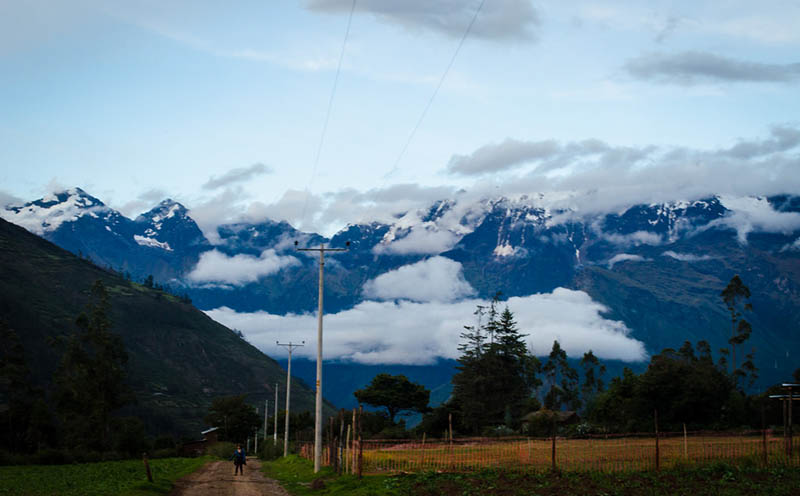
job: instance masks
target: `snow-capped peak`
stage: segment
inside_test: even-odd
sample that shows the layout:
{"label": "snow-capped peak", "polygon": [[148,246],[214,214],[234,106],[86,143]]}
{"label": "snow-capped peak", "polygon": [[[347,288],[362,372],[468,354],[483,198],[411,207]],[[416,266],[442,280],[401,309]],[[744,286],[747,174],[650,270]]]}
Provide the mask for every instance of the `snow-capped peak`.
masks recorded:
{"label": "snow-capped peak", "polygon": [[112,211],[96,198],[88,194],[80,188],[76,187],[64,191],[51,193],[38,200],[19,206],[12,206],[0,211],[0,216],[9,221],[21,226],[34,233],[41,235],[45,233],[54,231],[65,222],[75,221],[85,215],[97,218],[103,215],[107,215]]}

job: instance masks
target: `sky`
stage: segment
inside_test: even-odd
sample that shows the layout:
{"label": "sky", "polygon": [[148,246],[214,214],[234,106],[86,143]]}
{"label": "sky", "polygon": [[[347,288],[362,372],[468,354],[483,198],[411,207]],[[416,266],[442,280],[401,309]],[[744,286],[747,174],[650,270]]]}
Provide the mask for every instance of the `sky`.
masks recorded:
{"label": "sky", "polygon": [[5,203],[36,199],[55,189],[78,186],[132,217],[168,196],[185,204],[204,229],[238,217],[283,219],[301,228],[330,234],[348,223],[389,215],[415,205],[466,191],[479,196],[544,191],[599,191],[601,199],[586,208],[613,208],[620,202],[709,194],[770,194],[800,187],[797,170],[800,136],[800,1],[771,1],[569,2],[514,0],[305,0],[296,2],[126,1],[0,2],[0,199]]}

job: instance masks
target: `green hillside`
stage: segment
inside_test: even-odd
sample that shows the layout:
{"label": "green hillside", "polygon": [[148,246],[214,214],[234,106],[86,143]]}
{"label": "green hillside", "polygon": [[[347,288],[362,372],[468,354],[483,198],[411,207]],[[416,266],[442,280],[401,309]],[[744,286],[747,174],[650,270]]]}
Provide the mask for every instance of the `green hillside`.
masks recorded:
{"label": "green hillside", "polygon": [[[0,218],[0,316],[19,335],[35,383],[49,389],[52,374],[60,360],[61,350],[53,338],[66,336],[74,331],[74,320],[88,302],[91,285],[100,278],[109,291],[114,332],[122,337],[129,355],[128,381],[137,398],[136,404],[125,408],[125,414],[140,416],[150,432],[195,436],[203,426],[202,418],[214,397],[245,393],[249,402],[263,409],[264,399],[269,399],[272,412],[275,383],[280,384],[282,406],[284,400],[286,375],[276,362],[245,341],[232,331],[211,319],[193,306],[172,295],[134,283],[78,257]],[[292,380],[292,411],[313,410],[314,393],[299,380]]]}

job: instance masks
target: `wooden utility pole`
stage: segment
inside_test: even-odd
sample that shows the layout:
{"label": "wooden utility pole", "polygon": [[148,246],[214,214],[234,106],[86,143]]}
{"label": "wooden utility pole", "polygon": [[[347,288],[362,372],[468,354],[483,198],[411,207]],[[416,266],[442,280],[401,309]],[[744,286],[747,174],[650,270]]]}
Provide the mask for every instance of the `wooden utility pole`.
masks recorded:
{"label": "wooden utility pole", "polygon": [[[304,346],[304,341],[300,344],[294,344],[291,342],[283,344],[276,341],[276,345],[286,347],[288,351],[287,379],[286,402],[285,424],[284,439],[284,457],[288,456],[288,449],[290,414],[290,401],[291,379],[291,368],[292,352],[294,348],[300,347]],[[276,423],[277,421],[277,411],[276,413]]]}
{"label": "wooden utility pole", "polygon": [[266,442],[267,434],[268,408],[268,400],[265,400],[264,419],[263,437],[262,440]]}
{"label": "wooden utility pole", "polygon": [[274,430],[273,443],[277,445],[277,433],[278,411],[278,392],[279,386],[276,381],[275,387],[275,391],[274,414],[274,418],[273,422],[274,426]]}
{"label": "wooden utility pole", "polygon": [[[318,299],[318,321],[317,344],[316,383],[315,423],[314,466],[314,473],[318,473],[321,468],[322,440],[322,378],[323,334],[323,307],[324,285],[324,252],[334,252],[347,251],[348,248],[326,248],[324,244],[320,244],[320,248],[297,248],[299,242],[295,241],[295,246],[298,251],[314,251],[319,252],[319,276]],[[349,241],[345,245],[349,247]]]}

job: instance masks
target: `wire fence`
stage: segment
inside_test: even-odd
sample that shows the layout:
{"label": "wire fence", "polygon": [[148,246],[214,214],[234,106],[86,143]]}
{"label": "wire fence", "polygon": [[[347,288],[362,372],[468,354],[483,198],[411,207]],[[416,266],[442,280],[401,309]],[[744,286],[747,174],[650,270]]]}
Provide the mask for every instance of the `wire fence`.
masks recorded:
{"label": "wire fence", "polygon": [[[455,472],[468,472],[490,468],[518,471],[540,471],[554,469],[573,471],[591,471],[616,472],[650,470],[725,461],[747,461],[760,465],[783,464],[800,465],[800,454],[797,449],[800,436],[795,436],[791,443],[782,434],[769,431],[750,431],[739,433],[696,432],[635,434],[590,436],[577,439],[559,438],[465,438],[449,440],[371,440],[343,442],[323,447],[322,464],[347,473],[390,473],[432,471]],[[299,447],[301,456],[313,459],[313,442],[300,442]]]}

